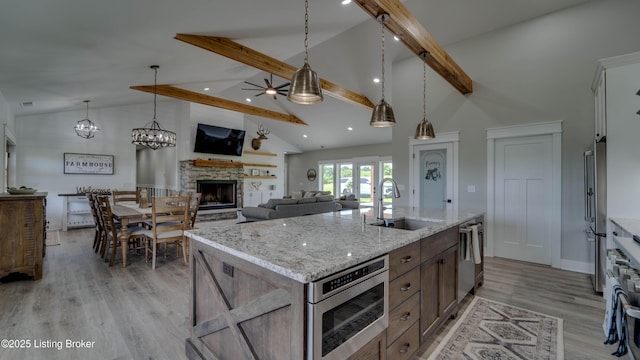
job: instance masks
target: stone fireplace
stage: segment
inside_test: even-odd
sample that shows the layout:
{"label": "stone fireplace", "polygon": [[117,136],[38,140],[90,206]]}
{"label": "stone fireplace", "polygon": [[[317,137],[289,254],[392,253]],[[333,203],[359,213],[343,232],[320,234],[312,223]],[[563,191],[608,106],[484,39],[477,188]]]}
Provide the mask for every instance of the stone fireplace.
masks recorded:
{"label": "stone fireplace", "polygon": [[237,198],[236,194],[237,180],[197,180],[197,192],[202,194],[199,210],[224,209],[228,208],[233,209],[237,209]]}
{"label": "stone fireplace", "polygon": [[203,194],[198,214],[198,218],[209,220],[213,220],[232,219],[237,218],[237,210],[243,206],[243,191],[244,175],[243,166],[241,162],[206,160],[199,159],[197,160],[188,160],[180,161],[180,191],[188,191],[199,192]]}

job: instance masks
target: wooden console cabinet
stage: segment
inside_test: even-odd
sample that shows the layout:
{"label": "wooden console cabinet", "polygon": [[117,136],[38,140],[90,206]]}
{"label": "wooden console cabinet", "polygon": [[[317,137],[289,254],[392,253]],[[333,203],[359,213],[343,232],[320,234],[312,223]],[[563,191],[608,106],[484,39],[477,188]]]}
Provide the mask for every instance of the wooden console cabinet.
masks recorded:
{"label": "wooden console cabinet", "polygon": [[15,273],[23,273],[33,277],[37,280],[42,278],[42,266],[44,254],[45,229],[46,223],[45,219],[46,193],[37,193],[32,195],[16,195],[0,194],[0,277]]}

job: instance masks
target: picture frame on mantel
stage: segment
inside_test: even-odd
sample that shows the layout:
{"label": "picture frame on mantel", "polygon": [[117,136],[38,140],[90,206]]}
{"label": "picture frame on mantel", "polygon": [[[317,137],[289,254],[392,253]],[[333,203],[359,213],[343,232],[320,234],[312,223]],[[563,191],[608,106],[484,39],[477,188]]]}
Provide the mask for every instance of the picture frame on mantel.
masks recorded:
{"label": "picture frame on mantel", "polygon": [[64,153],[63,164],[63,170],[64,174],[76,174],[99,175],[114,175],[114,155],[91,154],[69,153]]}
{"label": "picture frame on mantel", "polygon": [[258,169],[251,169],[251,176],[260,176],[260,170]]}

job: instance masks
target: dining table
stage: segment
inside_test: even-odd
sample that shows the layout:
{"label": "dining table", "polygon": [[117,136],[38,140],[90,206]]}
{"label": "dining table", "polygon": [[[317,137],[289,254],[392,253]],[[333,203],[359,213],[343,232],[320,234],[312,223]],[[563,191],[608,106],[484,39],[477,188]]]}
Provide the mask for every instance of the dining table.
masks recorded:
{"label": "dining table", "polygon": [[[118,221],[121,225],[120,239],[122,244],[127,244],[129,236],[128,227],[129,222],[144,221],[151,218],[152,212],[152,207],[141,207],[137,202],[120,202],[111,206],[113,219]],[[122,262],[124,268],[127,264],[127,246],[122,245]]]}

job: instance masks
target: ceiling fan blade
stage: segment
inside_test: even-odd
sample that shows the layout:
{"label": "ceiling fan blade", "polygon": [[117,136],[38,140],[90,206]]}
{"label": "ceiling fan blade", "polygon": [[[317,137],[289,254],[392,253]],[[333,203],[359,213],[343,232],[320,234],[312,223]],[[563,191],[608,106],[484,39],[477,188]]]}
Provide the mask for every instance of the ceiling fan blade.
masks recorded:
{"label": "ceiling fan blade", "polygon": [[261,95],[266,93],[263,91],[255,95],[256,97]]}
{"label": "ceiling fan blade", "polygon": [[284,84],[277,87],[274,88],[276,89],[280,89],[284,87],[288,86],[291,84],[288,82]]}
{"label": "ceiling fan blade", "polygon": [[264,86],[259,85],[246,81],[244,82],[250,85],[254,86],[260,89],[264,89]]}
{"label": "ceiling fan blade", "polygon": [[274,101],[275,100],[277,100],[277,98],[275,94],[273,96]]}
{"label": "ceiling fan blade", "polygon": [[278,89],[277,94],[284,96],[288,95],[288,91],[283,90],[279,90]]}
{"label": "ceiling fan blade", "polygon": [[248,90],[252,91],[263,90],[262,88],[241,88],[241,90]]}
{"label": "ceiling fan blade", "polygon": [[271,88],[272,87],[271,82],[267,79],[265,78],[264,80],[267,86],[267,88]]}

